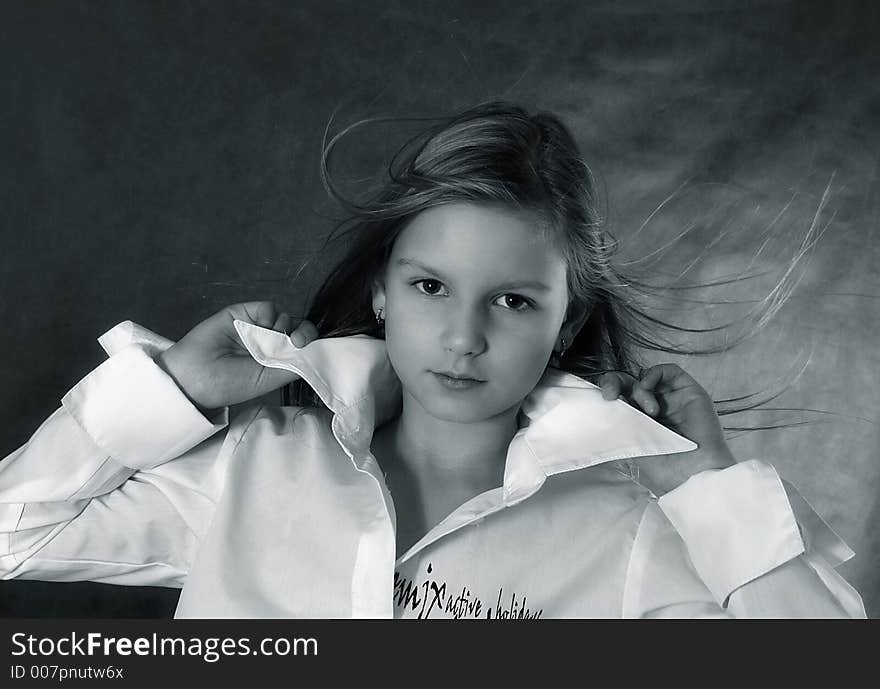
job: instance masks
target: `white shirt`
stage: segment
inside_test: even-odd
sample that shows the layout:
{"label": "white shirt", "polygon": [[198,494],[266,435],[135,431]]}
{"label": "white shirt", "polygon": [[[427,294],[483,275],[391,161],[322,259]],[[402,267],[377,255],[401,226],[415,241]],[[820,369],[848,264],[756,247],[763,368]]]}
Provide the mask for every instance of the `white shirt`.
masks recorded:
{"label": "white shirt", "polygon": [[753,458],[726,469],[699,473],[658,500],[628,475],[615,460],[688,451],[697,446],[620,400],[605,401],[596,385],[550,367],[523,405],[524,423],[508,447],[503,484],[460,505],[404,553],[396,553],[394,503],[370,447],[373,430],[400,410],[400,384],[389,362],[384,341],[365,336],[319,339],[298,350],[286,335],[236,320],[242,341],[260,364],[296,371],[319,395],[330,411],[249,402],[206,419],[152,359],[172,342],[127,320],[98,338],[110,358],[76,384],[28,442],[0,463],[0,573],[2,577],[183,587],[175,617],[513,617],[866,617],[860,595],[833,569],[854,554],[771,465]]}

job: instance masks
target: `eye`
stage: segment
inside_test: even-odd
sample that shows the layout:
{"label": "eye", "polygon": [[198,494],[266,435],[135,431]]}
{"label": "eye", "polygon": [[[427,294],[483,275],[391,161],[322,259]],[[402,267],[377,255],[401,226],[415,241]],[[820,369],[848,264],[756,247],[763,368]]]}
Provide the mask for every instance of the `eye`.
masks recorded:
{"label": "eye", "polygon": [[419,291],[430,296],[438,296],[443,287],[443,283],[434,279],[421,279],[413,282],[413,285],[418,286]]}
{"label": "eye", "polygon": [[533,307],[533,302],[526,298],[516,294],[504,294],[496,301],[501,301],[504,308],[514,311],[525,311]]}

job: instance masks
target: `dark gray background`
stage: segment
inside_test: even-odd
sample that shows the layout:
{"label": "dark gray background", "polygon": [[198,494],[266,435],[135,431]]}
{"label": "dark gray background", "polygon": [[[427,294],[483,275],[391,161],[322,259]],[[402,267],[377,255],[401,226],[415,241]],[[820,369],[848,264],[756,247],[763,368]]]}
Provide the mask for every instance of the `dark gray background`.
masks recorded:
{"label": "dark gray background", "polygon": [[[332,223],[317,173],[322,133],[335,107],[338,126],[368,115],[436,116],[500,96],[557,113],[570,125],[606,191],[609,226],[623,242],[621,258],[635,259],[664,246],[685,228],[690,230],[654,262],[635,263],[660,280],[706,281],[756,267],[768,274],[708,295],[741,303],[711,307],[692,301],[666,307],[660,315],[704,327],[747,309],[773,286],[806,232],[826,230],[799,270],[797,292],[759,336],[722,357],[685,359],[685,366],[717,397],[738,395],[781,380],[795,383],[773,406],[821,410],[742,415],[739,425],[808,419],[806,427],[732,435],[730,444],[739,458],[762,457],[775,463],[859,554],[840,570],[862,593],[871,616],[880,614],[880,543],[872,528],[878,522],[878,251],[879,13],[872,3],[747,2],[478,2],[307,2],[14,2],[0,8],[0,315],[4,336],[0,341],[0,457],[22,445],[70,387],[105,358],[95,338],[122,320],[132,320],[173,339],[226,304],[270,298],[299,313],[320,272],[314,266],[292,279]],[[169,616],[178,591],[16,581],[0,583],[0,616]],[[339,149],[348,190],[380,169],[406,129],[378,126],[356,135]]]}

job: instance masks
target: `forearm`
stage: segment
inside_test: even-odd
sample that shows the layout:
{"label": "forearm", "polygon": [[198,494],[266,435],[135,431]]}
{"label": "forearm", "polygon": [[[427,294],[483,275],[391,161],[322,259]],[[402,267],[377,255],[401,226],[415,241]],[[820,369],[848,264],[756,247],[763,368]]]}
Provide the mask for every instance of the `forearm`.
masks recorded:
{"label": "forearm", "polygon": [[[860,597],[832,568],[853,554],[801,498],[799,511],[810,510],[811,519],[805,512],[801,518],[796,516],[786,488],[771,465],[750,460],[726,469],[698,474],[660,499],[659,504],[683,539],[695,568],[719,604],[736,616],[759,617],[788,617],[865,616]],[[837,559],[830,564],[823,554]]]}
{"label": "forearm", "polygon": [[729,598],[728,610],[734,617],[753,618],[848,618],[852,616],[844,607],[839,599],[834,596],[815,570],[810,567],[803,557],[797,557],[753,580],[732,592]]}
{"label": "forearm", "polygon": [[[224,437],[215,433],[228,423],[225,409],[213,424],[202,416],[148,354],[148,350],[126,345],[85,377],[64,396],[62,404],[21,446],[0,462],[0,576],[58,579],[108,578],[139,572],[133,581],[138,582],[155,563],[157,568],[147,579],[163,582],[168,563],[162,560],[167,553],[185,560],[194,535],[213,507],[204,491],[171,490],[179,475],[181,486],[192,482],[190,465],[203,473],[211,471]],[[160,544],[147,529],[141,539],[137,533],[138,524],[154,524],[158,521],[168,522],[168,542]],[[128,482],[133,473],[162,470],[162,476],[153,481]],[[167,466],[170,459],[191,455],[194,460],[178,468]]]}

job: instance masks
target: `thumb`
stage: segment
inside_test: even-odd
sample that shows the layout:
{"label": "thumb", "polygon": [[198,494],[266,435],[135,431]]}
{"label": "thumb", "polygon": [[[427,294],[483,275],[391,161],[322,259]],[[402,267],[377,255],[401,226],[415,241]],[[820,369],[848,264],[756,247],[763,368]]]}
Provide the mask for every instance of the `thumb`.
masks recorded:
{"label": "thumb", "polygon": [[233,317],[258,326],[271,329],[277,320],[281,311],[273,301],[253,301],[236,304],[231,306],[226,309]]}

